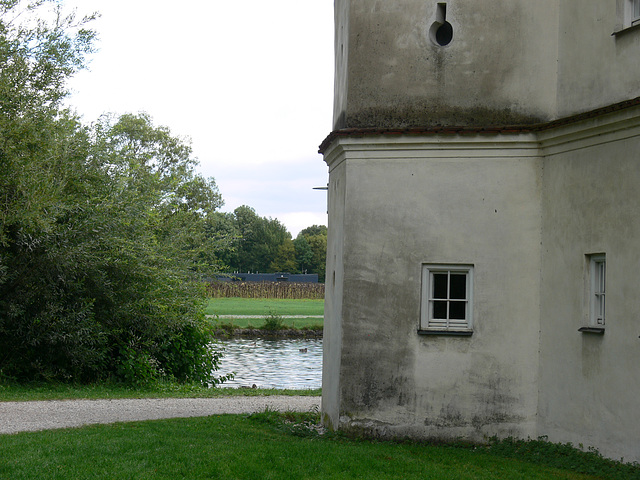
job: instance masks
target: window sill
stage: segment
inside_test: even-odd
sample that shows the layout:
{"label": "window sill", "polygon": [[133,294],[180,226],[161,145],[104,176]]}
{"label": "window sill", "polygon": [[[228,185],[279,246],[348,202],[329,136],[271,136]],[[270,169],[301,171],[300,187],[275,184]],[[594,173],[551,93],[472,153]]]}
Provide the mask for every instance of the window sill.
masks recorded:
{"label": "window sill", "polygon": [[611,35],[614,36],[625,34],[628,32],[636,30],[640,30],[640,22],[636,21],[632,25],[618,26]]}
{"label": "window sill", "polygon": [[417,332],[420,335],[427,335],[450,336],[471,336],[474,332],[471,330],[457,330],[459,331],[453,330],[422,330],[422,329]]}
{"label": "window sill", "polygon": [[605,331],[606,330],[602,327],[580,327],[578,331],[582,333],[593,334],[600,335],[604,335]]}

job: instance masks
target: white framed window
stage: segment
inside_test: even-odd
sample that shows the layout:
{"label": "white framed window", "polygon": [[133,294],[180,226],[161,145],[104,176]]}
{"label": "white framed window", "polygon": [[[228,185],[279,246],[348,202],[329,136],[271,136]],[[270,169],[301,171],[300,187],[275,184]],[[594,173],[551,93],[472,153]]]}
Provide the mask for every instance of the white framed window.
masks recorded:
{"label": "white framed window", "polygon": [[427,333],[453,333],[468,334],[472,333],[473,321],[472,315],[473,311],[472,301],[473,293],[473,265],[441,265],[423,264],[422,269],[422,297],[420,331]]}
{"label": "white framed window", "polygon": [[640,24],[640,0],[617,0],[617,24],[614,31],[614,34],[618,33],[626,29]]}
{"label": "white framed window", "polygon": [[594,254],[589,256],[590,284],[590,312],[589,327],[605,328],[606,310],[606,258],[605,254]]}

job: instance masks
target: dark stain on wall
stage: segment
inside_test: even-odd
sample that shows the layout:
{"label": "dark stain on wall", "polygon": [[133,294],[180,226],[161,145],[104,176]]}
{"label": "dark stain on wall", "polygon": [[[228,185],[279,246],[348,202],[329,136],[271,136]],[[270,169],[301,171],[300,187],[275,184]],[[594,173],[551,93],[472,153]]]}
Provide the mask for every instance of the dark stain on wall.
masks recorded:
{"label": "dark stain on wall", "polygon": [[434,105],[421,104],[417,102],[410,105],[389,105],[382,107],[368,108],[340,116],[340,121],[344,123],[340,128],[363,128],[367,127],[396,128],[438,126],[476,126],[531,125],[544,122],[549,118],[521,113],[512,109],[492,109],[480,107],[467,108],[441,107]]}
{"label": "dark stain on wall", "polygon": [[350,315],[343,317],[343,345],[351,345],[342,351],[341,374],[341,395],[344,411],[364,411],[378,408],[383,404],[408,403],[415,392],[415,385],[409,374],[413,364],[415,352],[411,347],[410,336],[415,334],[416,324],[410,320],[415,316],[407,313],[407,306],[416,303],[400,295],[394,295],[395,290],[384,285],[362,280],[358,282],[347,282],[345,297],[360,308],[349,309]]}

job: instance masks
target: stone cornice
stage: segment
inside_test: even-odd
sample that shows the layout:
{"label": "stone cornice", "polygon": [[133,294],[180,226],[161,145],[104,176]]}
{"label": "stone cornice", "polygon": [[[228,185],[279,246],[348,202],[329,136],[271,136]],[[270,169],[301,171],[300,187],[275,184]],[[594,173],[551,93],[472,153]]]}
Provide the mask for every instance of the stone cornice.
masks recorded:
{"label": "stone cornice", "polygon": [[560,119],[543,123],[531,125],[514,125],[475,127],[455,126],[436,126],[401,128],[380,128],[376,127],[360,128],[348,128],[332,131],[324,140],[319,147],[319,153],[324,154],[330,146],[336,139],[346,137],[352,138],[378,136],[394,137],[403,136],[439,136],[454,135],[458,136],[473,135],[487,136],[523,134],[530,133],[537,133],[572,125],[583,121],[600,117],[634,107],[640,106],[640,96],[632,99]]}

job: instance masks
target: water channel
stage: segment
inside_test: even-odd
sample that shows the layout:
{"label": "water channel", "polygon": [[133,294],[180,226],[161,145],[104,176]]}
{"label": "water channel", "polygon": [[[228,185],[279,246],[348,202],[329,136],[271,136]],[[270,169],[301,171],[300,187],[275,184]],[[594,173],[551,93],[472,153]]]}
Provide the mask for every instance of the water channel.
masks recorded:
{"label": "water channel", "polygon": [[229,372],[235,372],[235,378],[224,383],[221,387],[250,387],[254,385],[260,388],[291,389],[314,389],[321,388],[322,361],[322,339],[247,339],[240,338],[220,341],[225,351],[217,374],[225,374]]}

